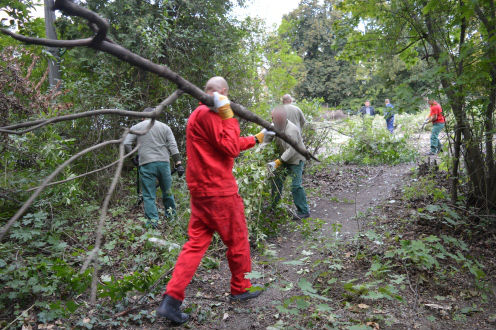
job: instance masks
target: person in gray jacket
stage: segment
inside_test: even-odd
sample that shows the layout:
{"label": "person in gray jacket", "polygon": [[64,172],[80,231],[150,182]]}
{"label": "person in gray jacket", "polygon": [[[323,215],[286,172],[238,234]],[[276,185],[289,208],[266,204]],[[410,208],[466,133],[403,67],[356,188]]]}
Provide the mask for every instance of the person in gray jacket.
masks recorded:
{"label": "person in gray jacket", "polygon": [[301,109],[293,104],[292,105],[293,100],[291,96],[289,94],[285,94],[282,98],[282,102],[287,113],[287,119],[297,126],[300,130],[300,133],[302,133],[303,128],[306,122],[305,117]]}
{"label": "person in gray jacket", "polygon": [[[138,151],[139,169],[143,193],[145,216],[149,220],[149,224],[155,227],[158,223],[159,219],[156,203],[156,181],[158,180],[162,193],[163,204],[166,211],[166,218],[172,218],[176,212],[176,207],[174,197],[171,190],[172,182],[170,161],[171,157],[179,177],[182,176],[184,171],[175,138],[169,126],[155,119],[153,127],[144,135],[140,135],[128,134],[125,139],[124,144],[126,151],[130,152],[135,142],[139,145]],[[146,119],[130,128],[135,131],[142,131],[146,130],[152,119]],[[143,112],[152,112],[155,108],[146,108]]]}
{"label": "person in gray jacket", "polygon": [[[297,209],[297,214],[292,218],[298,220],[310,217],[309,207],[307,203],[306,194],[302,185],[302,176],[305,158],[286,142],[279,138],[275,138],[276,145],[278,149],[282,154],[278,159],[267,164],[270,171],[275,173],[274,179],[272,183],[272,203],[274,207],[280,200],[284,182],[287,175],[290,174],[292,178],[291,189],[294,203]],[[283,132],[297,142],[297,144],[304,148],[300,129],[295,124],[288,120],[288,116],[284,105],[273,108],[272,117],[275,128]],[[267,136],[267,141],[272,140],[273,136]]]}

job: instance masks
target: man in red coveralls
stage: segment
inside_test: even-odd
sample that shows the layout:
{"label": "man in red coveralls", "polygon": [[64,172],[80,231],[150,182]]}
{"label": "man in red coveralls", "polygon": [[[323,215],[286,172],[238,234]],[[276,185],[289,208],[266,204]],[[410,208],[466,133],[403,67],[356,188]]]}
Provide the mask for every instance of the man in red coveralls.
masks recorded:
{"label": "man in red coveralls", "polygon": [[238,193],[238,187],[232,172],[234,160],[241,152],[263,141],[264,135],[275,135],[272,131],[263,130],[255,136],[241,137],[238,121],[234,118],[228,98],[228,84],[223,77],[213,77],[206,83],[205,92],[214,97],[214,110],[201,103],[189,117],[186,129],[186,145],[187,159],[186,180],[191,196],[191,214],[188,231],[189,240],[184,245],[176,263],[172,276],[167,286],[163,300],[157,310],[157,315],[164,317],[180,325],[189,319],[189,315],[181,312],[179,307],[184,299],[184,293],[210,243],[214,232],[218,232],[223,242],[227,247],[227,257],[231,274],[231,300],[243,301],[260,296],[261,288],[249,290],[252,286],[249,279],[245,278],[245,274],[251,271],[251,262],[247,228],[245,220],[243,200]]}
{"label": "man in red coveralls", "polygon": [[431,122],[433,123],[433,127],[431,132],[430,145],[430,151],[427,155],[434,155],[442,151],[441,144],[438,138],[439,134],[445,125],[445,119],[442,113],[442,109],[438,102],[432,99],[429,99],[428,102],[430,106],[430,114],[424,122],[423,127],[428,123]]}

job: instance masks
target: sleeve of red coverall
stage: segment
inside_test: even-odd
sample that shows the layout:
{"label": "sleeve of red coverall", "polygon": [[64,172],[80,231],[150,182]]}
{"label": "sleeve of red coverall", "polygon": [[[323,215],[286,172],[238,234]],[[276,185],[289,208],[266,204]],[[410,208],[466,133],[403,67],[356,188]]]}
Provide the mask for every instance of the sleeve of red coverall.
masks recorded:
{"label": "sleeve of red coverall", "polygon": [[228,156],[235,158],[239,155],[240,151],[247,149],[255,145],[255,139],[252,137],[240,137],[240,128],[237,119],[233,118],[222,120],[219,115],[213,112],[209,112],[201,120],[205,123],[204,127],[209,137],[209,141],[211,141],[216,148]]}

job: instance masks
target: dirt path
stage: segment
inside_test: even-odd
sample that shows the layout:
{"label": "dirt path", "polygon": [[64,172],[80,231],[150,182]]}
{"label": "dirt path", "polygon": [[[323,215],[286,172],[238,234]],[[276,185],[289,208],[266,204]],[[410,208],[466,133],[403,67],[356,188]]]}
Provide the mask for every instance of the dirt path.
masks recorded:
{"label": "dirt path", "polygon": [[[348,237],[354,235],[358,230],[358,224],[355,219],[357,215],[366,213],[369,208],[373,207],[387,198],[390,194],[392,189],[401,185],[402,178],[409,170],[413,165],[408,165],[390,166],[366,167],[350,166],[344,167],[339,170],[332,170],[327,173],[316,174],[310,179],[317,190],[320,190],[320,197],[317,197],[312,200],[312,215],[322,219],[326,222],[323,228],[323,235],[331,235],[333,232],[332,224],[341,224],[340,234]],[[325,187],[319,187],[319,180],[328,183]]]}
{"label": "dirt path", "polygon": [[[244,303],[228,303],[228,295],[230,274],[223,250],[219,255],[221,262],[219,269],[199,269],[187,291],[184,306],[194,316],[187,326],[196,329],[263,329],[277,322],[279,317],[275,305],[298,293],[297,281],[310,272],[310,262],[323,258],[312,245],[319,236],[334,235],[346,240],[358,231],[358,226],[355,218],[355,214],[365,214],[371,208],[388,198],[392,189],[401,184],[402,177],[409,171],[411,165],[367,167],[347,166],[340,168],[325,169],[315,173],[307,173],[304,184],[308,191],[310,206],[313,218],[322,219],[322,227],[311,235],[313,239],[305,239],[300,230],[282,232],[278,237],[270,240],[269,256],[253,255],[253,270],[261,274],[262,278],[254,280],[255,284],[269,285],[265,292],[258,298]],[[167,322],[159,321],[155,325],[167,326]],[[334,230],[341,226],[339,233]]]}

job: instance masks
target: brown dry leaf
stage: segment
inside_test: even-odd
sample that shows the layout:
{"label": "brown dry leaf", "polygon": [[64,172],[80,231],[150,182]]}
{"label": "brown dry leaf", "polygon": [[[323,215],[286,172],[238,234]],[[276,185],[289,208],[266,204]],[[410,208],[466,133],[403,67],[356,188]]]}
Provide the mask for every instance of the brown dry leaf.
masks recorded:
{"label": "brown dry leaf", "polygon": [[367,309],[370,307],[368,305],[361,303],[362,304],[358,304],[357,306],[362,309]]}
{"label": "brown dry leaf", "polygon": [[375,330],[379,330],[380,328],[378,323],[374,322],[367,322],[366,325],[371,327]]}
{"label": "brown dry leaf", "polygon": [[89,318],[84,318],[83,321],[83,323],[90,323],[91,319]]}
{"label": "brown dry leaf", "polygon": [[32,330],[32,326],[29,324],[23,324],[21,329],[24,330]]}

